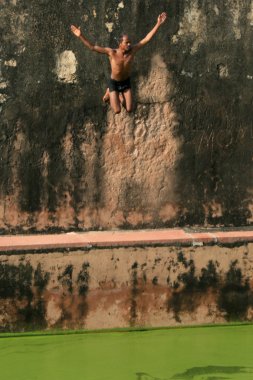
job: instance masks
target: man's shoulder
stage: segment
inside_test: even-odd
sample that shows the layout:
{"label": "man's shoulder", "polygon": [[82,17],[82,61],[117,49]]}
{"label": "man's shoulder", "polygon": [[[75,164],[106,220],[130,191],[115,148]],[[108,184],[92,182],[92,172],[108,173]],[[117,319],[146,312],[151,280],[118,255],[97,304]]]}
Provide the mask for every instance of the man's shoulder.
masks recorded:
{"label": "man's shoulder", "polygon": [[109,55],[112,56],[117,54],[117,50],[112,48],[109,48]]}

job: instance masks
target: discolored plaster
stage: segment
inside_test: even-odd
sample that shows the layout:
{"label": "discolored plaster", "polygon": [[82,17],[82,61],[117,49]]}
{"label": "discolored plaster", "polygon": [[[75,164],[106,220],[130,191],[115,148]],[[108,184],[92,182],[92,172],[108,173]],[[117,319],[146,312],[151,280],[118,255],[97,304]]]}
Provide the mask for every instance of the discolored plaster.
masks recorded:
{"label": "discolored plaster", "polygon": [[57,76],[59,80],[65,83],[75,83],[77,80],[76,76],[77,66],[77,61],[75,56],[73,52],[69,50],[67,50],[58,55],[56,65],[56,69],[55,69]]}
{"label": "discolored plaster", "polygon": [[172,247],[139,247],[100,249],[92,249],[86,252],[77,250],[66,253],[57,252],[51,253],[31,253],[23,255],[0,256],[0,311],[2,331],[15,331],[35,329],[78,328],[92,329],[121,327],[170,326],[190,324],[221,323],[229,321],[252,321],[253,300],[252,295],[253,245],[249,243],[238,246],[223,247],[219,246]]}
{"label": "discolored plaster", "polygon": [[249,12],[247,16],[248,21],[249,19],[250,26],[253,26],[253,1],[251,1],[251,7]]}
{"label": "discolored plaster", "polygon": [[188,38],[192,39],[190,50],[191,55],[197,52],[199,45],[205,42],[207,37],[206,34],[206,16],[203,12],[199,5],[197,0],[195,0],[191,2],[186,2],[183,19],[179,24],[179,29],[175,35],[173,35],[172,40],[173,43],[176,44],[181,40],[187,41]]}

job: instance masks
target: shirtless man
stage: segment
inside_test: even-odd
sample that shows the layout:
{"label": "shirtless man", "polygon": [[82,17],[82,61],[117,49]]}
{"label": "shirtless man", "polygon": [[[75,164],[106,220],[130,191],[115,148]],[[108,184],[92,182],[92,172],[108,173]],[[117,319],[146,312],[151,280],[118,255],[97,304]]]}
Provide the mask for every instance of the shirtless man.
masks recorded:
{"label": "shirtless man", "polygon": [[120,39],[118,48],[114,49],[106,47],[102,47],[91,44],[82,34],[80,29],[73,25],[71,25],[71,30],[75,36],[81,40],[88,49],[103,54],[107,54],[109,58],[111,66],[111,76],[108,88],[102,100],[105,101],[110,100],[110,104],[115,114],[120,113],[121,109],[121,104],[125,107],[128,112],[131,112],[133,107],[131,87],[130,78],[131,66],[136,52],[148,43],[157,32],[159,28],[165,21],[167,16],[165,12],[158,16],[157,23],[149,33],[138,43],[133,46],[127,34],[122,35]]}

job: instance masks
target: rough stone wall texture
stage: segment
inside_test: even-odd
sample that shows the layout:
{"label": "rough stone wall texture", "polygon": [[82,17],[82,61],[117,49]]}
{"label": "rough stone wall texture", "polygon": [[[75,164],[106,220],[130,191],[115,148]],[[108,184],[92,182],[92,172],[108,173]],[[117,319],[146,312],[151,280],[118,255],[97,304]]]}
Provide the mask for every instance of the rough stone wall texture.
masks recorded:
{"label": "rough stone wall texture", "polygon": [[[0,147],[1,151],[0,170],[0,227],[2,231],[89,229],[121,227],[128,228],[186,225],[248,225],[253,223],[253,179],[252,162],[253,142],[252,111],[253,59],[253,0],[179,0],[175,1],[159,0],[66,0],[1,0],[0,25],[1,38],[0,83]],[[157,15],[163,11],[168,11],[168,20],[148,46],[136,56],[132,78],[134,95],[136,100],[134,113],[114,116],[108,108],[103,106],[101,100],[109,75],[108,57],[89,52],[68,30],[71,23],[81,25],[83,33],[92,41],[103,46],[117,47],[117,38],[122,31],[128,32],[134,41],[140,40],[154,25]]]}
{"label": "rough stone wall texture", "polygon": [[252,279],[253,261],[253,244],[245,244],[238,247],[220,247],[216,246],[196,247],[168,247],[93,249],[86,253],[78,250],[67,253],[56,252],[7,255],[0,255],[0,331],[16,331],[53,328],[78,328],[93,329],[140,326],[171,326],[184,324],[219,323],[229,321],[253,321],[253,283]]}

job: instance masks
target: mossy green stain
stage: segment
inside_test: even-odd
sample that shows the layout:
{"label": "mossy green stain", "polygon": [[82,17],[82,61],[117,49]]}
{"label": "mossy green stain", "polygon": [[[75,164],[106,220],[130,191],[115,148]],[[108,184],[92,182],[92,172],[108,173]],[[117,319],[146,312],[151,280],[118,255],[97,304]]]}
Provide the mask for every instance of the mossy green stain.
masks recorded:
{"label": "mossy green stain", "polygon": [[38,162],[38,156],[40,153],[42,157],[42,151],[38,152],[38,146],[34,145],[33,150],[29,150],[28,152],[23,152],[21,156],[20,162],[18,163],[19,167],[19,175],[22,186],[23,191],[20,195],[19,200],[20,206],[22,211],[27,212],[33,212],[41,210],[41,194],[43,181],[40,166]]}
{"label": "mossy green stain", "polygon": [[25,264],[21,263],[18,266],[10,264],[4,264],[0,263],[0,298],[12,298],[16,297],[20,300],[24,298],[31,299],[33,295],[32,292],[32,280],[33,268],[29,263]]}
{"label": "mossy green stain", "polygon": [[201,273],[201,275],[199,279],[198,287],[203,290],[208,288],[211,287],[215,288],[217,285],[219,281],[219,277],[217,272],[216,269],[215,263],[211,260],[210,259],[206,268],[202,268]]}
{"label": "mossy green stain", "polygon": [[204,294],[208,289],[217,289],[219,282],[219,277],[217,273],[215,263],[211,259],[208,263],[206,268],[202,268],[200,278],[196,274],[196,270],[195,265],[193,260],[186,261],[182,252],[180,252],[180,261],[184,263],[184,266],[187,271],[178,275],[176,282],[175,280],[171,286],[173,290],[171,298],[169,298],[167,305],[167,310],[168,312],[172,309],[174,313],[174,317],[177,322],[181,322],[180,315],[181,311],[186,311],[192,313],[195,309],[198,303],[198,293]]}
{"label": "mossy green stain", "polygon": [[131,281],[131,291],[130,310],[130,326],[135,326],[136,322],[137,314],[137,297],[139,292],[138,285],[138,263],[136,262],[134,262],[133,266],[132,264]]}
{"label": "mossy green stain", "polygon": [[84,264],[83,262],[82,268],[78,275],[77,282],[78,287],[79,295],[84,296],[86,295],[89,289],[89,283],[90,277],[88,269],[90,266],[91,265],[87,262],[85,262]]}
{"label": "mossy green stain", "polygon": [[253,305],[253,301],[250,288],[248,279],[243,279],[242,270],[238,267],[237,260],[231,263],[229,270],[226,275],[225,285],[221,287],[220,291],[220,295],[218,300],[218,304],[221,310],[225,311],[227,320],[242,320],[246,319],[248,307]]}
{"label": "mossy green stain", "polygon": [[41,293],[44,290],[47,285],[50,278],[50,276],[49,272],[45,272],[45,274],[43,271],[40,262],[34,272],[34,284],[38,289]]}
{"label": "mossy green stain", "polygon": [[[11,298],[13,301],[13,305],[16,309],[17,317],[17,321],[7,326],[7,329],[14,329],[18,331],[26,329],[31,329],[46,328],[47,324],[45,314],[46,316],[46,309],[43,297],[43,291],[49,279],[49,274],[47,273],[43,274],[40,263],[37,267],[35,271],[29,263],[25,264],[21,263],[18,265],[4,264],[0,264],[0,297],[3,299]],[[17,300],[22,302],[21,306],[17,304]]]}
{"label": "mossy green stain", "polygon": [[88,315],[89,308],[87,300],[87,296],[89,289],[90,274],[89,273],[90,264],[88,262],[84,262],[81,270],[78,274],[77,280],[78,292],[81,299],[81,301],[78,307],[80,318],[84,318]]}
{"label": "mossy green stain", "polygon": [[188,266],[189,270],[188,271],[181,274],[178,277],[179,282],[183,283],[185,291],[191,291],[196,288],[198,284],[198,280],[195,274],[196,271],[194,261],[193,263],[193,259],[188,262]]}
{"label": "mossy green stain", "polygon": [[66,266],[62,274],[58,276],[58,280],[62,285],[62,286],[67,288],[69,293],[72,293],[73,291],[72,275],[73,273],[73,264],[72,266],[71,264]]}
{"label": "mossy green stain", "polygon": [[186,269],[188,267],[188,263],[185,257],[183,252],[181,251],[179,252],[178,252],[177,256],[177,260],[180,264],[181,262]]}
{"label": "mossy green stain", "polygon": [[28,302],[28,304],[24,307],[18,310],[19,318],[17,322],[17,329],[20,330],[25,330],[23,329],[29,330],[44,329],[47,327],[46,314],[46,309],[45,304],[43,299],[39,297],[38,299],[34,300],[34,302]]}

